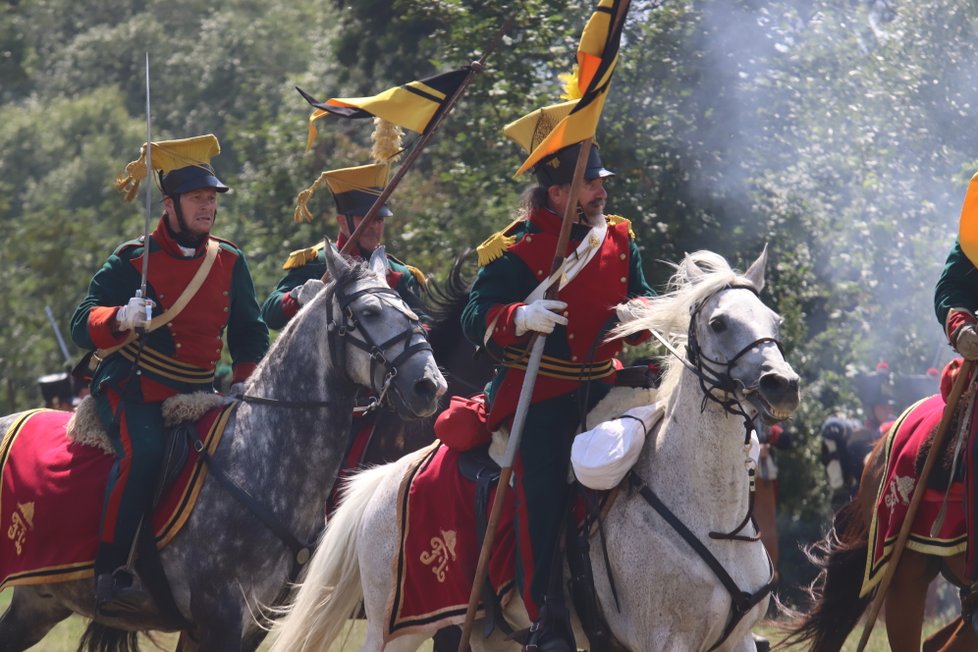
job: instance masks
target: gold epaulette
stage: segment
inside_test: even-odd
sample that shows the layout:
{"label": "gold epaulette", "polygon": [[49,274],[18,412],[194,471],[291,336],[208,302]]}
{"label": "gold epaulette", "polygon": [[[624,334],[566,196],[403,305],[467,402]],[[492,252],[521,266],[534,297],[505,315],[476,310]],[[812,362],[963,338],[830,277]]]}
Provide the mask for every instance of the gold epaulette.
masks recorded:
{"label": "gold epaulette", "polygon": [[628,226],[629,237],[633,240],[636,238],[635,232],[631,227],[631,223],[628,219],[618,215],[606,215],[606,219],[610,227],[611,226],[615,226],[621,223],[626,223]]}
{"label": "gold epaulette", "polygon": [[494,234],[481,243],[477,248],[478,262],[479,266],[484,266],[501,257],[506,250],[516,242],[516,237],[508,234],[523,220],[517,218],[504,229]]}
{"label": "gold epaulette", "polygon": [[325,243],[321,242],[314,246],[297,250],[291,252],[287,260],[283,265],[283,269],[289,270],[301,267],[317,259],[319,251],[323,249]]}
{"label": "gold epaulette", "polygon": [[423,289],[427,289],[427,277],[420,269],[404,262],[389,254],[388,255],[389,259],[406,267],[419,284]]}

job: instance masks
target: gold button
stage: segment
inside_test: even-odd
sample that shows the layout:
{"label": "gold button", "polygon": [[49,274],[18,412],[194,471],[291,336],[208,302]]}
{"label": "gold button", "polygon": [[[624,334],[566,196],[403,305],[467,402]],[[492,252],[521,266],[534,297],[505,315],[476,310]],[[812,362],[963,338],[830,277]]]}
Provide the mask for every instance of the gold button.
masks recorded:
{"label": "gold button", "polygon": [[627,282],[627,278],[623,276],[623,277],[620,278],[620,280],[622,283],[626,283]]}
{"label": "gold button", "polygon": [[625,253],[621,253],[620,255],[620,259],[623,260],[627,259],[626,258],[626,254]]}
{"label": "gold button", "polygon": [[532,236],[528,235],[525,238],[526,242],[532,242]]}
{"label": "gold button", "polygon": [[225,290],[224,292],[223,290],[223,295],[226,296],[230,295],[229,294],[229,291]]}
{"label": "gold button", "polygon": [[228,312],[229,311],[229,307],[224,307],[224,312]]}
{"label": "gold button", "polygon": [[569,317],[569,311],[566,310],[562,313],[564,317]]}
{"label": "gold button", "polygon": [[221,350],[220,348],[216,349],[215,348],[215,353],[216,353],[220,354]]}
{"label": "gold button", "polygon": [[543,276],[544,273],[543,270],[538,270],[537,273],[538,276]]}
{"label": "gold button", "polygon": [[177,342],[175,346],[177,347],[175,348],[181,348],[182,346],[182,344],[178,342],[178,344]]}
{"label": "gold button", "polygon": [[572,361],[576,361],[578,359],[576,355],[572,356],[571,359]]}
{"label": "gold button", "polygon": [[575,339],[574,338],[574,334],[573,333],[569,333],[568,335],[568,339],[571,340]]}
{"label": "gold button", "polygon": [[165,298],[165,294],[161,293],[160,295],[159,293],[159,299],[161,300]]}

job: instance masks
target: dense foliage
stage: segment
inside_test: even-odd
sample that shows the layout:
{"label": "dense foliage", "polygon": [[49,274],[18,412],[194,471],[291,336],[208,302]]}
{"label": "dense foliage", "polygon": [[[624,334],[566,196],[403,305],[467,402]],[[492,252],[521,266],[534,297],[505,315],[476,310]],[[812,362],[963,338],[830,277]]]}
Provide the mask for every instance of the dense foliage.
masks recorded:
{"label": "dense foliage", "polygon": [[[230,0],[217,4],[193,0],[160,2],[23,0],[8,3],[0,18],[0,338],[1,407],[6,413],[38,402],[34,379],[64,364],[43,310],[50,305],[62,332],[90,277],[115,245],[143,231],[142,203],[123,204],[111,183],[145,140],[143,53],[151,53],[154,139],[215,132],[224,149],[215,166],[235,191],[223,199],[217,232],[246,248],[260,294],[274,287],[285,254],[333,232],[330,220],[296,226],[292,220],[295,195],[323,170],[369,162],[369,125],[324,119],[314,149],[304,152],[308,108],[293,89],[296,84],[320,97],[363,95],[466,63],[477,57],[512,11],[516,23],[392,201],[396,215],[388,224],[389,249],[437,277],[445,272],[455,252],[508,223],[524,181],[511,178],[521,159],[517,147],[501,136],[502,125],[539,106],[559,101],[558,73],[570,70],[577,38],[592,5],[584,0],[438,0],[336,0],[318,4]],[[857,409],[850,377],[884,359],[896,373],[920,373],[950,357],[932,310],[932,290],[953,236],[965,183],[976,167],[977,142],[969,123],[978,101],[975,58],[978,11],[972,3],[838,0],[679,0],[662,4],[633,0],[619,67],[598,135],[605,163],[619,174],[610,187],[610,211],[633,218],[650,279],[661,285],[685,250],[714,249],[742,267],[769,245],[768,299],[783,314],[785,347],[804,380],[805,404],[791,425],[798,445],[781,458],[784,538],[813,536],[823,527],[828,507],[818,452],[817,426],[831,413]],[[313,200],[315,211],[329,216],[331,201],[326,193]]]}

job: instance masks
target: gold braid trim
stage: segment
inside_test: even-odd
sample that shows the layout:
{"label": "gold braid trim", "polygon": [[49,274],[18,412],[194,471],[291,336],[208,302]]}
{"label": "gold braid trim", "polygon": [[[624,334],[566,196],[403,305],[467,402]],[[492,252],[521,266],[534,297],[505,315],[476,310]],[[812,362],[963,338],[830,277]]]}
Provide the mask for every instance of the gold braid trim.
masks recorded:
{"label": "gold braid trim", "polygon": [[315,261],[318,257],[318,252],[324,247],[324,243],[320,242],[315,246],[293,251],[289,255],[289,257],[283,265],[283,270],[289,270],[301,267],[311,262]]}
{"label": "gold braid trim", "polygon": [[509,234],[523,219],[516,219],[504,229],[492,235],[484,241],[477,247],[478,263],[481,266],[485,266],[502,256],[504,252],[516,242],[516,237]]}
{"label": "gold braid trim", "polygon": [[615,226],[619,224],[624,223],[628,225],[628,230],[630,239],[634,240],[637,236],[631,226],[631,221],[621,216],[617,215],[607,215],[606,217],[607,223],[611,226]]}

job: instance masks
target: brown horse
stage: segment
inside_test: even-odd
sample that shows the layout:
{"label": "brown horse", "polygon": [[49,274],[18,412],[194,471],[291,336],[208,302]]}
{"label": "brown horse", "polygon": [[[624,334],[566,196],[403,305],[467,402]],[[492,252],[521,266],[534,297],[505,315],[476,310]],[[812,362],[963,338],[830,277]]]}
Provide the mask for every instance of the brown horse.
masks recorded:
{"label": "brown horse", "polygon": [[[824,539],[806,551],[810,559],[821,571],[810,589],[811,607],[808,612],[797,617],[784,644],[806,643],[819,652],[840,650],[873,598],[878,587],[863,597],[859,595],[865,573],[870,543],[870,527],[881,485],[887,476],[886,461],[889,436],[879,440],[867,458],[858,492],[855,498],[835,513],[832,528]],[[927,588],[939,573],[960,588],[971,586],[965,575],[965,553],[951,551],[945,556],[917,551],[908,547],[903,551],[885,597],[884,617],[889,645],[894,652],[920,651]],[[959,617],[929,638],[922,647],[925,652],[961,652],[978,650],[978,636],[967,621]],[[928,488],[939,488],[949,482],[948,465],[937,464],[928,481]],[[898,427],[897,437],[904,436]]]}

